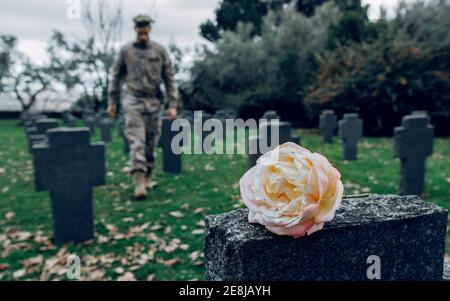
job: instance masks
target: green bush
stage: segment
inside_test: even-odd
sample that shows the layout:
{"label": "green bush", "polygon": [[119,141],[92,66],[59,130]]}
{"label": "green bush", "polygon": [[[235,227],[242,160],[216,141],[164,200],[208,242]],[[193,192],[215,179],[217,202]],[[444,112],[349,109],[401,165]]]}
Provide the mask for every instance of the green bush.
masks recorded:
{"label": "green bush", "polygon": [[351,111],[358,112],[364,120],[366,134],[392,134],[393,127],[399,124],[403,116],[414,110],[429,110],[433,121],[441,130],[449,120],[450,112],[450,29],[450,2],[439,0],[400,5],[393,19],[382,18],[375,22],[367,19],[367,8],[357,0],[343,1],[337,0],[328,2],[316,8],[311,16],[300,14],[293,3],[285,9],[269,12],[262,20],[260,34],[255,36],[252,25],[239,23],[234,31],[225,31],[214,45],[199,50],[191,70],[191,76],[186,85],[186,95],[193,108],[214,111],[220,108],[232,108],[237,110],[241,118],[259,118],[264,110],[276,110],[282,118],[301,126],[315,126],[321,110],[331,108],[341,114]]}
{"label": "green bush", "polygon": [[450,116],[450,36],[445,28],[450,28],[448,17],[450,10],[448,3],[442,2],[427,6],[421,4],[400,8],[396,18],[391,23],[388,31],[371,43],[356,43],[338,46],[333,50],[322,54],[315,83],[310,86],[305,102],[313,116],[317,116],[320,110],[327,108],[334,109],[340,114],[350,111],[358,112],[363,117],[366,134],[392,134],[392,128],[400,123],[402,117],[414,110],[426,110],[432,113]]}
{"label": "green bush", "polygon": [[339,18],[340,14],[336,6],[328,3],[316,9],[316,14],[310,18],[297,12],[294,6],[279,12],[271,12],[264,20],[260,36],[254,37],[251,24],[239,24],[235,32],[225,32],[213,49],[205,48],[199,50],[192,68],[189,82],[190,100],[194,109],[204,109],[213,111],[220,108],[233,108],[240,112],[240,117],[247,118],[259,118],[265,110],[276,109],[283,119],[295,121],[306,121],[303,99],[307,88],[313,81],[317,66],[315,62],[315,53],[325,48],[327,41],[326,33],[331,23]]}

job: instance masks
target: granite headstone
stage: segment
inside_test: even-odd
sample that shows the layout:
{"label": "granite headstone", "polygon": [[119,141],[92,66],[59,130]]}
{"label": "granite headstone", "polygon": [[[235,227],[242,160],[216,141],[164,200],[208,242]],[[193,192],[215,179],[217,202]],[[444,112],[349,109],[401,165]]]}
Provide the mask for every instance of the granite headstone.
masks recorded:
{"label": "granite headstone", "polygon": [[181,173],[182,169],[182,154],[177,154],[173,152],[171,145],[173,137],[177,135],[180,132],[171,130],[172,121],[165,117],[163,117],[162,122],[162,133],[161,137],[163,137],[161,141],[161,145],[163,157],[163,172],[166,173],[175,173],[173,174]]}
{"label": "granite headstone", "polygon": [[424,191],[425,166],[426,158],[433,153],[434,127],[429,124],[429,119],[426,115],[414,114],[403,118],[401,126],[394,129],[395,153],[398,158],[400,158],[401,166],[399,190],[400,194],[405,195],[409,194],[416,195],[421,195]]}
{"label": "granite headstone", "polygon": [[353,113],[345,114],[343,120],[339,121],[339,136],[342,140],[343,160],[357,160],[357,147],[358,141],[362,136],[362,120],[358,116],[358,114]]}
{"label": "granite headstone", "polygon": [[70,111],[65,111],[62,116],[63,118],[64,124],[68,127],[76,127],[77,119]]}
{"label": "granite headstone", "polygon": [[28,133],[28,144],[30,152],[34,144],[39,143],[46,142],[47,138],[46,134],[48,130],[59,127],[59,121],[55,119],[51,119],[45,118],[47,119],[39,119],[35,121],[35,126],[31,128],[29,128]]}
{"label": "granite headstone", "polygon": [[107,117],[103,117],[98,121],[98,125],[100,129],[101,134],[101,138],[103,142],[108,143],[112,141],[112,129],[114,126],[114,120],[111,118]]}
{"label": "granite headstone", "polygon": [[85,112],[83,116],[85,125],[90,129],[92,137],[93,136],[95,135],[96,128],[97,118],[94,112]]}
{"label": "granite headstone", "polygon": [[448,214],[447,210],[413,196],[374,195],[368,198],[344,200],[334,219],[326,224],[323,229],[309,236],[297,238],[274,235],[261,225],[248,223],[248,209],[243,209],[207,217],[204,245],[206,280],[235,281],[314,281],[373,280],[371,266],[378,257],[379,280],[442,280],[446,233]]}
{"label": "granite headstone", "polygon": [[[271,119],[266,122],[260,123],[259,129],[258,136],[252,136],[249,138],[248,161],[248,166],[253,167],[256,163],[258,158],[266,152],[266,151],[271,150],[278,146],[287,142],[292,142],[300,145],[301,141],[300,136],[296,136],[292,137],[291,132],[292,128],[290,122],[281,122],[276,119]],[[276,143],[276,139],[272,139],[272,131],[278,134],[278,143]],[[266,150],[262,149],[261,145],[268,148]],[[254,150],[251,153],[250,150]]]}
{"label": "granite headstone", "polygon": [[35,159],[42,169],[37,172],[42,176],[40,191],[50,191],[51,204],[53,220],[54,243],[59,244],[70,242],[81,242],[94,238],[93,217],[92,188],[105,184],[105,147],[104,142],[90,143],[90,130],[81,128],[76,129],[60,128],[48,131],[48,145],[38,145],[33,148]]}
{"label": "granite headstone", "polygon": [[324,144],[325,143],[332,143],[337,124],[337,116],[335,115],[333,110],[326,110],[321,113],[320,117],[319,128],[322,134]]}

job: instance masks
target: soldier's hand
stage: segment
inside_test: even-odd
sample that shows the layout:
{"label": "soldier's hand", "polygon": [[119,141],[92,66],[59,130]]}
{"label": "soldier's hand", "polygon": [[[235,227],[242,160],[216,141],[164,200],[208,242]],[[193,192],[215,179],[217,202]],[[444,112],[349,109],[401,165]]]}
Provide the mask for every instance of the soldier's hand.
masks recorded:
{"label": "soldier's hand", "polygon": [[107,109],[107,111],[109,115],[111,118],[115,118],[116,116],[116,106],[114,105],[109,105]]}
{"label": "soldier's hand", "polygon": [[175,108],[169,108],[167,114],[167,118],[170,120],[174,120],[177,116],[177,109]]}

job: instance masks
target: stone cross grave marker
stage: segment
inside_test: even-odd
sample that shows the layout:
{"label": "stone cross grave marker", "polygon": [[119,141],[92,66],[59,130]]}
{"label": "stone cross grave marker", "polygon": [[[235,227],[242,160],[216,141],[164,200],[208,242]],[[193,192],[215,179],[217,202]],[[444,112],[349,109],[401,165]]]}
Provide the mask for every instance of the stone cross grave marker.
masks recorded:
{"label": "stone cross grave marker", "polygon": [[42,119],[49,118],[44,114],[29,114],[26,116],[25,123],[24,121],[25,126],[29,127],[33,127],[34,126],[36,121],[40,119]]}
{"label": "stone cross grave marker", "polygon": [[182,154],[175,154],[171,147],[172,139],[180,132],[171,130],[172,121],[171,121],[166,117],[162,117],[162,128],[161,133],[162,131],[161,140],[161,144],[163,159],[163,173],[181,173],[182,169]]}
{"label": "stone cross grave marker", "polygon": [[265,119],[269,121],[270,120],[279,120],[280,118],[276,111],[270,110],[271,111],[266,111],[261,118],[261,119]]}
{"label": "stone cross grave marker", "polygon": [[29,151],[31,152],[32,148],[34,144],[39,143],[46,142],[47,138],[46,134],[48,130],[59,127],[59,121],[55,119],[51,119],[45,118],[47,119],[39,119],[35,121],[35,126],[29,129],[28,134],[28,141]]}
{"label": "stone cross grave marker", "polygon": [[60,128],[48,131],[48,145],[38,145],[33,148],[34,155],[40,169],[36,172],[42,177],[40,191],[50,191],[51,204],[53,220],[54,242],[59,245],[68,242],[81,242],[94,238],[93,219],[92,188],[105,184],[105,147],[103,142],[90,143],[90,130],[81,128],[76,129]]}
{"label": "stone cross grave marker", "polygon": [[68,127],[76,127],[77,119],[70,111],[65,111],[62,116],[63,118],[64,124]]}
{"label": "stone cross grave marker", "polygon": [[448,214],[447,210],[413,196],[374,195],[368,198],[342,200],[342,205],[333,220],[325,224],[323,229],[309,236],[297,238],[272,234],[261,225],[248,223],[248,209],[241,209],[226,213],[206,217],[206,227],[204,245],[206,280],[235,281],[354,281],[373,280],[379,270],[379,280],[442,280],[447,222]]}
{"label": "stone cross grave marker", "polygon": [[431,155],[433,151],[434,127],[429,124],[429,119],[426,115],[415,114],[406,116],[402,119],[402,126],[395,128],[394,132],[395,150],[396,157],[400,158],[401,166],[399,193],[403,195],[411,194],[416,195],[421,195],[424,191],[425,163],[427,157]]}
{"label": "stone cross grave marker", "polygon": [[[300,136],[291,137],[291,130],[292,128],[290,122],[281,122],[275,119],[270,120],[260,124],[258,136],[254,136],[249,138],[248,163],[249,168],[253,167],[256,163],[259,157],[266,152],[260,148],[260,139],[263,146],[268,146],[269,150],[271,150],[284,143],[288,142],[292,142],[300,145]],[[278,144],[271,145],[276,142],[272,140],[272,129],[279,134],[279,139]],[[249,150],[256,150],[256,154],[251,154]]]}
{"label": "stone cross grave marker", "polygon": [[428,111],[424,110],[415,110],[417,111],[412,111],[412,113],[410,114],[415,115],[423,115],[428,117],[429,116]]}
{"label": "stone cross grave marker", "polygon": [[358,116],[358,114],[354,113],[345,114],[343,120],[339,121],[339,136],[342,140],[343,154],[343,160],[357,160],[357,145],[358,141],[362,136],[362,120]]}
{"label": "stone cross grave marker", "polygon": [[86,126],[90,129],[92,137],[94,135],[95,135],[97,119],[94,112],[86,112],[83,117],[84,117],[84,122]]}
{"label": "stone cross grave marker", "polygon": [[333,110],[326,110],[321,113],[320,117],[319,128],[322,134],[324,144],[325,143],[331,143],[333,142],[333,138],[337,124],[337,116],[335,115]]}
{"label": "stone cross grave marker", "polygon": [[114,120],[108,117],[103,117],[99,119],[98,124],[101,134],[101,138],[103,142],[108,143],[112,141],[112,129],[114,126]]}
{"label": "stone cross grave marker", "polygon": [[27,117],[27,118],[24,123],[27,140],[29,139],[29,134],[30,130],[34,130],[36,123],[37,120],[43,119],[47,119],[47,116],[43,114],[29,114]]}

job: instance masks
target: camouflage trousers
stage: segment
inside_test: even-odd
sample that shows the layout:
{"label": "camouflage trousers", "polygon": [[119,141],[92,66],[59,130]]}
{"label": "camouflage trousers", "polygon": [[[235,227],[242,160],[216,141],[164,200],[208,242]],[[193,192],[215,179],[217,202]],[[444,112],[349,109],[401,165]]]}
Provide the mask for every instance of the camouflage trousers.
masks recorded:
{"label": "camouflage trousers", "polygon": [[148,99],[144,105],[135,98],[130,96],[125,99],[124,108],[125,134],[130,146],[130,159],[131,173],[140,171],[145,173],[150,176],[155,166],[156,150],[161,133],[161,121],[160,110],[157,106],[156,102],[150,102],[151,106],[148,105],[149,100]]}

